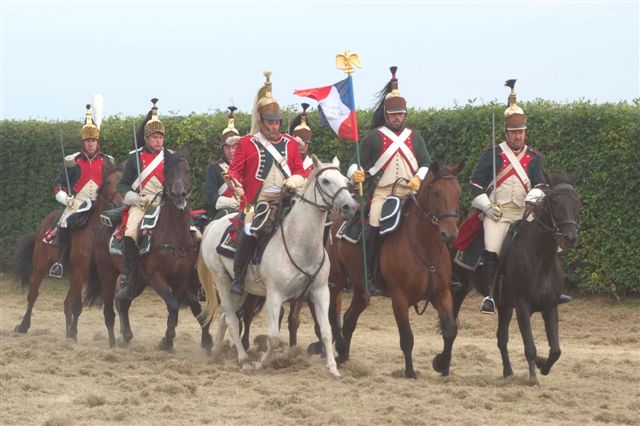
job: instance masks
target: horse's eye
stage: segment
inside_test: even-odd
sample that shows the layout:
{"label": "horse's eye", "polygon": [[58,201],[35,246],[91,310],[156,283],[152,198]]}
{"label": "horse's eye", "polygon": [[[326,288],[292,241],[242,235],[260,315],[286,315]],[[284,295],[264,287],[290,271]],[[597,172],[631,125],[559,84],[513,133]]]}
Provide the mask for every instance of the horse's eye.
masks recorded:
{"label": "horse's eye", "polygon": [[328,184],[329,182],[330,181],[326,178],[323,178],[322,181],[323,184]]}

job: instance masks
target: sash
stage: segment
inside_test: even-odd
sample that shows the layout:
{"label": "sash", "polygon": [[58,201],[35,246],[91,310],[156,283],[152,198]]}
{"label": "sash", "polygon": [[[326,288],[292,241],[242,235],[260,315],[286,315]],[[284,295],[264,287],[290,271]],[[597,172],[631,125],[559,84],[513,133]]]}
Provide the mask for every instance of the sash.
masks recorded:
{"label": "sash", "polygon": [[290,177],[291,173],[290,169],[286,160],[276,149],[270,141],[264,141],[261,133],[255,134],[253,140],[256,141],[265,148],[267,152],[271,155],[279,169],[284,175],[285,179]]}
{"label": "sash", "polygon": [[[224,182],[219,188],[217,192],[219,196],[221,196],[227,191],[228,187],[228,186],[227,182]],[[228,172],[229,166],[226,162],[220,162],[222,163],[218,163],[218,165],[222,171],[222,173],[227,172]]]}
{"label": "sash", "polygon": [[313,164],[313,161],[311,157],[309,156],[308,156],[304,159],[303,164],[303,168],[305,171],[310,168]]}
{"label": "sash", "polygon": [[500,182],[504,178],[514,169],[517,176],[526,190],[528,191],[530,187],[530,181],[520,162],[526,151],[526,144],[523,148],[517,157],[516,157],[511,149],[506,142],[501,142],[499,146],[505,154],[510,164],[500,172],[490,184],[489,187],[493,192],[496,182]]}
{"label": "sash", "polygon": [[[138,177],[131,186],[132,190],[135,191],[140,187],[140,181],[144,184],[159,165],[163,161],[164,157],[164,150],[161,150],[160,152],[148,166],[141,171]],[[139,161],[139,157],[137,157],[135,161]],[[138,156],[138,152],[134,155]]]}
{"label": "sash", "polygon": [[385,150],[375,163],[368,171],[371,176],[376,175],[399,150],[408,162],[412,169],[412,173],[416,171],[418,167],[417,161],[412,151],[406,146],[405,142],[412,132],[410,129],[406,128],[404,130],[400,135],[396,135],[389,129],[385,127],[381,127],[377,129],[387,137],[392,140],[392,144]]}

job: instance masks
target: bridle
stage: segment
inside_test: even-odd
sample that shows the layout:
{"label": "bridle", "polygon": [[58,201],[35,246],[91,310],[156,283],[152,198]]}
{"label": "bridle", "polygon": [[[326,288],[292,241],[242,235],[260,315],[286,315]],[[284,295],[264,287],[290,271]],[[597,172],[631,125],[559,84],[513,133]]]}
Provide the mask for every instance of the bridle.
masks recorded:
{"label": "bridle", "polygon": [[[302,201],[310,204],[318,208],[321,212],[325,212],[329,211],[333,208],[333,204],[335,200],[343,190],[348,192],[347,186],[346,184],[338,189],[333,195],[329,194],[320,183],[320,178],[321,174],[329,170],[335,170],[339,171],[339,168],[335,166],[326,166],[317,171],[316,173],[314,185],[314,201],[307,198],[302,194],[295,193],[295,196]],[[318,203],[318,193],[322,201],[322,205]]]}
{"label": "bridle", "polygon": [[560,193],[566,193],[577,203],[581,202],[573,186],[567,183],[559,183],[561,184],[554,185],[550,193],[546,195],[540,205],[541,213],[548,211],[551,224],[547,224],[540,218],[541,214],[536,214],[535,209],[532,213],[535,222],[552,235],[556,241],[560,240],[562,233],[559,228],[564,225],[569,225],[574,226],[577,230],[579,226],[578,222],[572,218],[566,218],[562,220],[557,220],[554,215],[551,205],[554,196],[556,196]]}
{"label": "bridle", "polygon": [[[429,207],[427,205],[427,209],[423,209],[419,202],[415,194],[411,192],[411,197],[415,204],[423,219],[428,220],[435,225],[439,225],[439,221],[443,219],[451,217],[456,219],[460,216],[458,212],[445,212],[441,214],[435,214],[429,211]],[[435,191],[432,185],[435,181],[439,180],[450,179],[457,179],[457,177],[453,175],[447,174],[447,175],[436,177],[429,183],[429,199],[433,196],[435,196]]]}

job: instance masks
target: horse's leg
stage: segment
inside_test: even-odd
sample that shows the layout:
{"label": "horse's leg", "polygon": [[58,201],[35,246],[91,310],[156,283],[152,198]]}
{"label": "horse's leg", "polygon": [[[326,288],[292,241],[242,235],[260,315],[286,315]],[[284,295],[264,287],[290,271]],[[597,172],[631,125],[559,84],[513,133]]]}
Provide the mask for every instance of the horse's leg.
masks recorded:
{"label": "horse's leg", "polygon": [[178,321],[178,312],[180,304],[179,300],[174,295],[165,278],[164,274],[156,273],[151,276],[149,281],[152,287],[164,301],[167,307],[168,314],[167,321],[167,327],[164,338],[161,341],[159,345],[161,349],[168,350],[173,349],[173,341],[176,335],[175,331]]}
{"label": "horse's leg", "polygon": [[453,262],[452,263],[452,272],[460,283],[461,287],[456,290],[452,295],[453,299],[453,305],[454,315],[457,320],[458,315],[464,300],[468,294],[471,288],[471,285],[468,272]]}
{"label": "horse's leg", "polygon": [[133,334],[131,329],[129,317],[129,309],[131,305],[132,301],[128,299],[116,299],[116,308],[118,312],[119,319],[120,325],[120,332],[122,336],[125,343],[129,343],[133,339]]}
{"label": "horse's leg", "polygon": [[77,341],[77,326],[78,318],[82,310],[82,302],[81,295],[84,281],[86,280],[87,273],[86,268],[83,268],[84,264],[88,265],[88,259],[78,259],[77,255],[70,258],[76,261],[71,264],[70,285],[64,303],[64,309],[66,320],[66,337]]}
{"label": "horse's leg", "polygon": [[281,295],[276,291],[268,291],[265,303],[265,310],[267,318],[268,337],[267,346],[267,351],[262,356],[260,361],[255,365],[256,369],[260,369],[271,364],[274,349],[276,349],[279,345],[279,317],[283,301]]}
{"label": "horse's leg", "polygon": [[519,327],[522,337],[524,345],[525,356],[529,366],[529,378],[530,384],[538,384],[535,361],[536,357],[536,348],[534,340],[530,320],[531,314],[531,310],[526,302],[520,300],[516,302],[516,314]]}
{"label": "horse's leg", "polygon": [[438,311],[444,344],[443,351],[435,356],[432,363],[434,370],[442,374],[442,376],[448,376],[450,365],[452,349],[453,344],[457,335],[457,323],[455,317],[451,292],[449,288],[434,295],[432,302],[434,308]]}
{"label": "horse's leg", "polygon": [[341,376],[337,369],[337,365],[333,353],[331,327],[328,316],[330,297],[328,286],[324,285],[312,290],[310,294],[310,300],[315,309],[315,321],[319,326],[321,338],[326,356],[326,366],[332,375],[337,378]]}
{"label": "horse's leg", "polygon": [[[308,302],[310,313],[312,317],[314,324],[314,332],[318,340],[314,342],[309,345],[307,351],[311,354],[320,355],[324,358],[326,355],[322,341],[321,329],[315,312],[316,312],[314,304],[312,302]],[[328,317],[329,323],[331,327],[332,333],[332,343],[333,341],[333,331],[332,316],[331,302],[329,298],[328,307]]]}
{"label": "horse's leg", "polygon": [[367,308],[367,301],[362,288],[360,285],[354,285],[352,300],[350,306],[344,314],[342,332],[342,342],[336,341],[336,349],[338,353],[336,360],[339,365],[349,360],[351,339],[356,327],[359,316]]}
{"label": "horse's leg", "polygon": [[[30,282],[29,291],[27,297],[27,308],[20,324],[15,327],[14,331],[21,333],[26,333],[30,327],[33,307],[39,295],[39,289],[44,279],[48,272],[45,265],[34,265],[30,278]],[[42,256],[46,256],[45,252]],[[46,263],[42,261],[41,264]]]}
{"label": "horse's leg", "polygon": [[220,321],[225,320],[225,324],[219,324],[214,347],[214,354],[219,352],[224,336],[225,329],[228,328],[230,334],[237,351],[239,364],[246,370],[252,368],[248,362],[249,358],[242,344],[239,328],[239,320],[236,313],[244,301],[240,301],[236,295],[232,296],[230,292],[230,280],[227,278],[226,286],[221,282],[217,287],[221,303],[224,313],[220,317]]}
{"label": "horse's leg", "polygon": [[257,305],[259,300],[260,300],[258,296],[251,295],[247,295],[243,304],[243,308],[244,312],[242,324],[241,325],[242,343],[244,350],[248,350],[250,346],[250,330],[252,321],[255,315]]}
{"label": "horse's leg", "polygon": [[189,297],[189,306],[193,315],[198,321],[201,327],[201,347],[205,349],[208,353],[213,346],[213,339],[209,331],[211,323],[211,320],[203,324],[198,318],[202,311],[202,308],[198,300],[197,296]]}
{"label": "horse's leg", "polygon": [[392,304],[400,338],[400,346],[405,358],[405,377],[408,378],[416,379],[417,377],[413,367],[412,354],[414,339],[409,320],[409,307],[407,302],[403,295],[396,294],[392,294]]}
{"label": "horse's leg", "polygon": [[100,278],[102,298],[104,304],[103,307],[103,314],[106,328],[108,332],[109,344],[112,348],[116,346],[116,342],[114,330],[115,321],[114,300],[115,283],[117,278],[118,273],[115,269],[109,274],[104,274],[109,278]]}
{"label": "horse's leg", "polygon": [[503,368],[503,377],[506,378],[513,375],[513,374],[508,351],[509,331],[509,327],[512,317],[513,311],[513,307],[507,306],[503,306],[497,305],[498,315],[498,327],[496,335],[497,339],[497,345],[501,353]]}
{"label": "horse's leg", "polygon": [[541,313],[545,324],[545,329],[550,349],[548,358],[536,357],[536,364],[543,375],[547,375],[555,362],[559,359],[561,352],[559,344],[558,325],[558,311],[557,305]]}
{"label": "horse's leg", "polygon": [[221,352],[223,342],[224,340],[224,336],[227,330],[226,318],[225,314],[223,310],[221,310],[219,315],[217,329],[215,339],[213,345],[213,349],[212,354],[215,359]]}
{"label": "horse's leg", "polygon": [[293,348],[293,347],[297,346],[297,332],[299,328],[300,324],[300,313],[303,302],[299,300],[297,301],[293,301],[289,303],[288,329],[289,331],[289,346]]}

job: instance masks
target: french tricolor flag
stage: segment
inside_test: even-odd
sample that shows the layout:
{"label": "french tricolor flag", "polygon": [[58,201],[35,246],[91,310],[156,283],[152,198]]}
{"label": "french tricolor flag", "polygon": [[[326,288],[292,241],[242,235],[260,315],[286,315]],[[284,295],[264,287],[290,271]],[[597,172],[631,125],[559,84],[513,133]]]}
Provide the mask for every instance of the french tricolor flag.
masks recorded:
{"label": "french tricolor flag", "polygon": [[311,98],[319,102],[319,111],[321,123],[329,125],[335,132],[339,136],[345,139],[356,141],[359,139],[354,99],[352,78],[349,74],[347,78],[330,86],[309,89],[295,90],[294,94],[299,96]]}

